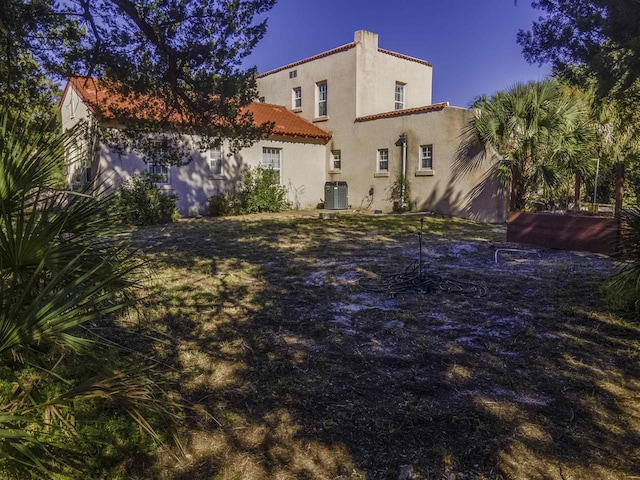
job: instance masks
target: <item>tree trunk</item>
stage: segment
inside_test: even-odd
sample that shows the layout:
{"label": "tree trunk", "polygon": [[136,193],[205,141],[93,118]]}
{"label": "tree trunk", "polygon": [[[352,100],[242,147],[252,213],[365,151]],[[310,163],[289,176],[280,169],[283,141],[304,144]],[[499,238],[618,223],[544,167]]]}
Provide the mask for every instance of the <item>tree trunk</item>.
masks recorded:
{"label": "tree trunk", "polygon": [[574,201],[574,205],[573,210],[580,211],[581,188],[581,184],[582,176],[580,171],[576,169],[575,174],[575,178]]}
{"label": "tree trunk", "polygon": [[624,163],[621,162],[616,165],[616,176],[615,197],[615,201],[614,216],[619,219],[621,217],[623,197],[624,191]]}
{"label": "tree trunk", "polygon": [[509,211],[513,212],[518,210],[519,198],[518,200],[519,190],[519,185],[520,177],[518,168],[515,166],[513,166],[511,171],[512,175]]}

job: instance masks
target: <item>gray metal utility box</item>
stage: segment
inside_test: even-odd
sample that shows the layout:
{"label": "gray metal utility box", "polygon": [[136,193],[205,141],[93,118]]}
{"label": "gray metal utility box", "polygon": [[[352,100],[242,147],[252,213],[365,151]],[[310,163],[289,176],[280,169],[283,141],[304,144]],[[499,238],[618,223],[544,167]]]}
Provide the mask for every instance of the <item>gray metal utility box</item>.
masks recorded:
{"label": "gray metal utility box", "polygon": [[325,198],[324,205],[325,209],[339,210],[348,209],[348,195],[347,182],[341,181],[325,182]]}

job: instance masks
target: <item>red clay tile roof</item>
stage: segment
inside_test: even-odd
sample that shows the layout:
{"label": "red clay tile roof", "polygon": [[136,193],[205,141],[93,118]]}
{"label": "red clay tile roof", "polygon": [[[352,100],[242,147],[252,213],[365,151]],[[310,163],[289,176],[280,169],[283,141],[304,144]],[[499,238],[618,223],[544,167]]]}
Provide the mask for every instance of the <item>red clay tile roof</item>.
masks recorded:
{"label": "red clay tile roof", "polygon": [[261,78],[281,71],[290,69],[300,65],[306,63],[322,58],[354,48],[357,44],[357,42],[353,42],[342,46],[316,55],[278,68],[269,71],[258,75],[257,78]]}
{"label": "red clay tile roof", "polygon": [[252,113],[255,123],[260,124],[270,122],[274,122],[274,127],[272,131],[272,135],[281,135],[322,139],[327,141],[331,139],[331,135],[282,106],[271,104],[254,102],[247,106],[248,111]]}
{"label": "red clay tile roof", "polygon": [[[271,133],[272,135],[289,136],[319,139],[327,141],[331,138],[331,135],[293,113],[282,106],[253,102],[247,106],[246,110],[252,114],[254,122],[258,125],[266,123],[273,123],[274,127]],[[94,78],[74,77],[69,80],[65,90],[64,97],[68,89],[72,87],[83,100],[89,105],[104,105],[115,104],[122,107],[125,101],[116,99],[104,88],[100,88],[100,82]]]}
{"label": "red clay tile roof", "polygon": [[168,110],[167,104],[161,99],[143,95],[135,95],[127,96],[111,91],[99,80],[94,78],[77,76],[69,79],[62,98],[64,98],[68,89],[72,87],[94,113],[100,106],[100,114],[103,119],[114,120],[120,111],[139,120],[151,118],[155,120],[169,120],[177,123],[186,122],[186,118],[178,112],[172,113],[165,118],[165,114]]}
{"label": "red clay tile roof", "polygon": [[394,52],[379,48],[378,51],[381,53],[389,55],[406,60],[411,61],[422,64],[428,66],[432,66],[429,62],[419,59],[402,54]]}
{"label": "red clay tile roof", "polygon": [[[261,78],[272,74],[291,69],[303,64],[338,53],[354,48],[359,42],[353,42],[342,46],[290,64],[268,71],[258,75],[257,78]],[[428,66],[432,66],[429,62],[402,54],[379,48],[378,52],[406,60],[422,64]]]}
{"label": "red clay tile roof", "polygon": [[445,102],[441,103],[425,106],[400,110],[396,110],[388,112],[355,118],[355,122],[364,122],[384,118],[389,118],[408,115],[424,113],[441,110],[449,106],[449,102]]}

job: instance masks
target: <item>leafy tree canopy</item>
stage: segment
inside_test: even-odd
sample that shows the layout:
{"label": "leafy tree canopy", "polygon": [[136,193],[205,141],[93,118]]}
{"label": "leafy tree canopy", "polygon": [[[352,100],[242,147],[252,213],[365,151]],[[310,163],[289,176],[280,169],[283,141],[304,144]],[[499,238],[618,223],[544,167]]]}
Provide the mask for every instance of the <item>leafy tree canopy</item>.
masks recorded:
{"label": "leafy tree canopy", "polygon": [[78,75],[101,78],[104,85],[108,85],[114,94],[127,98],[157,98],[162,106],[161,112],[154,111],[153,122],[141,122],[139,112],[118,111],[118,121],[139,130],[159,130],[200,134],[213,143],[223,138],[256,139],[266,131],[252,123],[251,116],[240,114],[242,108],[256,96],[254,70],[241,69],[241,63],[266,32],[266,20],[258,21],[259,17],[272,8],[275,0],[4,0],[0,4],[0,48],[6,65],[2,72],[2,88],[4,92],[14,91],[16,79],[25,77],[20,63],[29,58],[35,62],[39,73],[63,79]]}
{"label": "leafy tree canopy", "polygon": [[613,93],[619,95],[637,90],[637,81],[640,74],[640,1],[636,0],[538,0],[531,3],[533,7],[543,11],[546,15],[540,17],[530,31],[519,31],[518,42],[522,47],[525,58],[532,63],[551,63],[556,73],[583,85],[594,78],[602,97]]}

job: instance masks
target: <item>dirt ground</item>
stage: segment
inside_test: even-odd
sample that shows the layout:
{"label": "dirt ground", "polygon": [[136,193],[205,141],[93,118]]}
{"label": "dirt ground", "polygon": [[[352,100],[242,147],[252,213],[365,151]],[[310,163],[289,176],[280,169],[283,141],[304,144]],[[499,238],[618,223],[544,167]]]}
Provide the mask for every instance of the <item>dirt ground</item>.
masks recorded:
{"label": "dirt ground", "polygon": [[280,215],[184,220],[172,225],[138,230],[132,236],[156,266],[157,288],[141,325],[163,340],[152,348],[171,368],[166,371],[189,406],[183,436],[187,455],[179,463],[167,457],[131,465],[131,478],[212,479],[620,479],[640,478],[640,327],[611,312],[598,289],[615,268],[612,258],[594,254],[551,250],[505,243],[505,227],[435,217],[340,214],[334,219],[319,219],[317,211]]}

